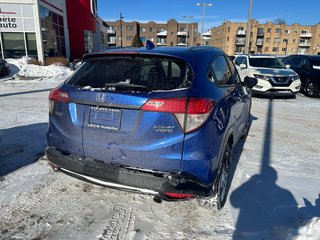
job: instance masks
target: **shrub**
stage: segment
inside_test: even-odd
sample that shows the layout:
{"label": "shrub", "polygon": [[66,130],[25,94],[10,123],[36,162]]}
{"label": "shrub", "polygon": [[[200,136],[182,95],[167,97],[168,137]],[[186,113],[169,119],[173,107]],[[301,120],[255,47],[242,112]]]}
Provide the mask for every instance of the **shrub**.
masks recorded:
{"label": "shrub", "polygon": [[36,59],[28,59],[27,62],[28,64],[39,65],[39,66],[42,65],[42,62]]}
{"label": "shrub", "polygon": [[55,64],[57,65],[68,66],[69,62],[68,59],[67,59],[63,57],[49,57],[51,58],[46,58],[45,63],[45,65],[50,65]]}

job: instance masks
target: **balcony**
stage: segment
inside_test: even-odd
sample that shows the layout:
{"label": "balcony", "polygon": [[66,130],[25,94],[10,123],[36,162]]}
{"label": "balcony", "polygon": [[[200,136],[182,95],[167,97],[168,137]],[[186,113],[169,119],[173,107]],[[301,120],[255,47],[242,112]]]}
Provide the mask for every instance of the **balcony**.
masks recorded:
{"label": "balcony", "polygon": [[163,32],[159,32],[158,31],[157,36],[161,36],[166,37],[167,35],[167,31],[161,31]]}
{"label": "balcony", "polygon": [[309,42],[300,42],[299,45],[299,47],[310,47],[311,45],[311,43]]}
{"label": "balcony", "polygon": [[211,40],[211,37],[207,36],[204,35],[203,38],[205,40]]}
{"label": "balcony", "polygon": [[312,33],[301,33],[300,36],[302,38],[311,38],[312,37]]}
{"label": "balcony", "polygon": [[178,31],[177,34],[177,36],[187,36],[188,33],[185,31]]}
{"label": "balcony", "polygon": [[108,41],[108,45],[116,45],[116,42],[114,41]]}
{"label": "balcony", "polygon": [[158,41],[157,46],[166,46],[168,44],[160,42],[159,42]]}
{"label": "balcony", "polygon": [[112,34],[112,35],[116,34],[115,30],[111,29],[108,29],[107,32],[108,34]]}
{"label": "balcony", "polygon": [[182,42],[178,43],[177,42],[177,46],[186,46],[186,43]]}
{"label": "balcony", "polygon": [[236,34],[239,35],[246,35],[246,31],[242,30],[238,30]]}

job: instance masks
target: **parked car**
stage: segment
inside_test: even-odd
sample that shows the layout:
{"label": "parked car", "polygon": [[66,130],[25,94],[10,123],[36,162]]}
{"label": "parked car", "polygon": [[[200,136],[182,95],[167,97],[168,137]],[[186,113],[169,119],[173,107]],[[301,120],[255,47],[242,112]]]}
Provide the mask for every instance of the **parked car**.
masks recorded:
{"label": "parked car", "polygon": [[8,75],[9,73],[9,66],[6,60],[1,59],[0,62],[0,77],[3,77]]}
{"label": "parked car", "polygon": [[[251,101],[250,91],[241,84],[236,68],[224,52],[216,48],[210,47],[172,48],[149,48],[114,49],[103,53],[93,53],[84,56],[82,65],[66,82],[50,92],[49,126],[46,132],[46,154],[53,167],[73,176],[92,182],[119,189],[154,195],[156,201],[183,199],[200,196],[209,198],[214,196],[218,197],[218,208],[221,209],[227,197],[228,176],[233,148],[241,136],[245,135],[249,128]],[[250,88],[256,83],[255,79],[246,78],[245,83]]]}
{"label": "parked car", "polygon": [[311,97],[316,97],[319,95],[320,91],[320,56],[318,55],[292,55],[287,57],[282,60],[287,66],[295,71],[299,74],[302,85],[301,90],[303,92],[308,96]]}
{"label": "parked car", "polygon": [[299,92],[301,85],[300,78],[298,74],[291,69],[287,69],[285,65],[277,58],[270,55],[265,55],[259,54],[255,55],[239,55],[235,58],[234,62],[239,72],[242,82],[246,76],[251,77],[258,79],[258,84],[252,88],[252,93],[256,94],[271,95],[286,95],[293,96]]}

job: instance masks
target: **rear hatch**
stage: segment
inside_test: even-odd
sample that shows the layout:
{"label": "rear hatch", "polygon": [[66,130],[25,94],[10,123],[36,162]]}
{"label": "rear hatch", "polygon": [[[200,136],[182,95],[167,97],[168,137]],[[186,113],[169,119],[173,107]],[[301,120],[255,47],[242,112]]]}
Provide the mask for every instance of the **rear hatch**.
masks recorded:
{"label": "rear hatch", "polygon": [[181,158],[183,150],[184,133],[182,129],[184,118],[179,120],[180,114],[185,112],[186,104],[189,95],[192,78],[192,70],[185,61],[167,56],[132,54],[107,54],[103,56],[88,58],[77,72],[70,78],[65,87],[71,102],[78,108],[84,111],[82,129],[82,139],[83,155],[107,163],[132,168],[165,171],[181,171]]}

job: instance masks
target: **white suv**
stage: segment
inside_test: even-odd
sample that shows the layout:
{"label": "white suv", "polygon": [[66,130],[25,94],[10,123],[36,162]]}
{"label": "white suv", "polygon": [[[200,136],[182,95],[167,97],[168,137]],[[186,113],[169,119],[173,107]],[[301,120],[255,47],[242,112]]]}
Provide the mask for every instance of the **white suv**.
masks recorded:
{"label": "white suv", "polygon": [[273,56],[269,55],[239,55],[233,60],[237,68],[242,82],[246,76],[258,79],[257,85],[252,88],[252,92],[256,94],[281,95],[294,95],[298,93],[300,89],[301,85],[300,78],[298,74],[291,69],[287,69],[285,65],[277,58]]}

